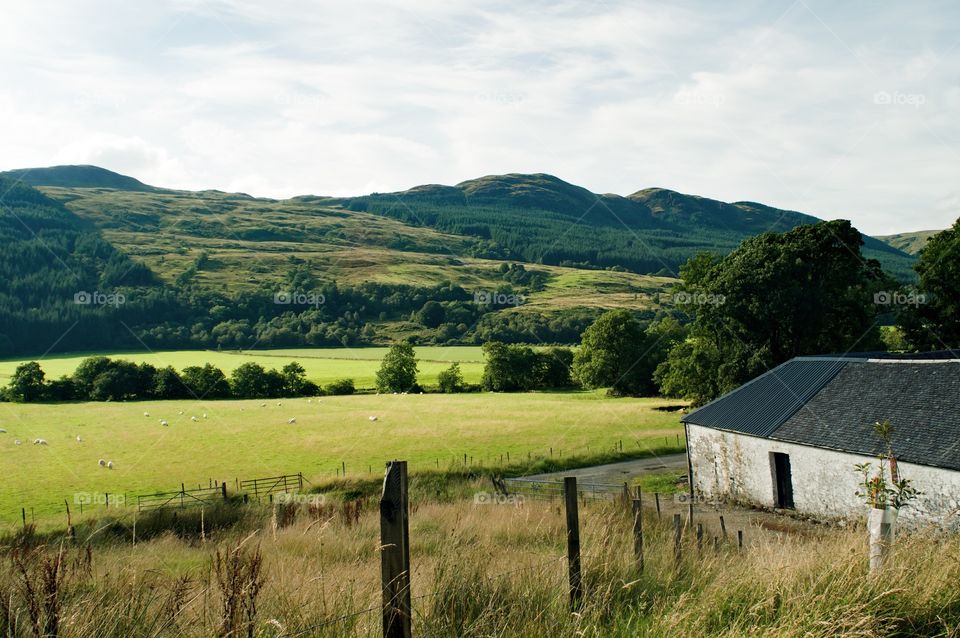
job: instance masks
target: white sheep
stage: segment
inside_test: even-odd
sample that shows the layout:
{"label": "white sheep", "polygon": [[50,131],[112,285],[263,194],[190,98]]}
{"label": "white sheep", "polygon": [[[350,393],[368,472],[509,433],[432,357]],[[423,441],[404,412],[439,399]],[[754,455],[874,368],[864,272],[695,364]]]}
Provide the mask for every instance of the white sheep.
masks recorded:
{"label": "white sheep", "polygon": [[0,433],[7,433],[7,430],[2,428],[0,428]]}
{"label": "white sheep", "polygon": [[144,417],[150,417],[150,416],[149,412],[144,411],[146,412],[143,413]]}
{"label": "white sheep", "polygon": [[48,442],[44,439],[39,438],[34,440],[34,444],[37,445],[48,445]]}
{"label": "white sheep", "polygon": [[184,414],[183,410],[181,410],[177,413],[182,416]]}
{"label": "white sheep", "polygon": [[296,418],[291,418],[286,422],[289,424],[295,424],[296,422]]}
{"label": "white sheep", "polygon": [[266,407],[266,403],[262,403],[261,402],[260,407]]}
{"label": "white sheep", "polygon": [[377,421],[378,417],[376,416],[369,416],[369,420],[372,421],[370,422]]}
{"label": "white sheep", "polygon": [[82,442],[82,439],[80,435],[79,434],[76,438],[76,440],[78,443]]}
{"label": "white sheep", "polygon": [[277,405],[278,407],[282,406],[282,402],[279,402],[278,400]]}
{"label": "white sheep", "polygon": [[202,416],[203,419],[207,419],[208,417],[206,413],[203,413]]}
{"label": "white sheep", "polygon": [[168,426],[168,422],[165,420],[161,420],[160,422],[161,426],[167,427]]}
{"label": "white sheep", "polygon": [[113,470],[114,465],[112,461],[108,461],[106,465],[107,469]]}
{"label": "white sheep", "polygon": [[198,421],[198,418],[195,416],[191,416],[191,421],[196,422]]}
{"label": "white sheep", "polygon": [[106,465],[106,461],[103,459],[99,459],[98,461],[98,465],[101,467],[105,467]]}
{"label": "white sheep", "polygon": [[15,445],[19,446],[20,444],[21,446],[21,442],[18,438],[16,441],[15,439]]}

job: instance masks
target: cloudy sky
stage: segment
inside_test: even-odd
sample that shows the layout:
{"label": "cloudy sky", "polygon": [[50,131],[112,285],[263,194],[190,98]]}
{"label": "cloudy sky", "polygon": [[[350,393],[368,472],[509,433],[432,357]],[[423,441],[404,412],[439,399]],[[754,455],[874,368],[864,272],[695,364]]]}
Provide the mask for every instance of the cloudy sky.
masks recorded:
{"label": "cloudy sky", "polygon": [[0,169],[71,163],[93,163],[158,185],[191,189],[216,188],[278,198],[305,193],[339,195],[403,189],[422,183],[454,183],[484,174],[545,171],[598,192],[629,193],[654,185],[730,201],[749,199],[830,218],[846,217],[872,235],[947,226],[960,215],[960,6],[953,2],[836,2],[832,0],[697,2],[586,0],[576,2],[419,0],[333,2],[284,0],[78,0],[74,2],[0,0]]}

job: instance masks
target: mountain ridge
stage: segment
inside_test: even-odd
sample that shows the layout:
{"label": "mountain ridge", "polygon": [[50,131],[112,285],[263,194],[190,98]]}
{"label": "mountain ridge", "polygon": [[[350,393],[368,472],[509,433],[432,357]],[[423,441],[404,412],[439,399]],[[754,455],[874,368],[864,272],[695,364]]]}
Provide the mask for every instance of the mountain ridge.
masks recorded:
{"label": "mountain ridge", "polygon": [[[300,202],[389,216],[409,225],[431,227],[442,232],[474,237],[496,245],[490,256],[547,264],[606,268],[621,267],[641,273],[675,274],[687,258],[701,251],[728,252],[747,237],[769,232],[784,232],[799,225],[821,221],[817,216],[750,201],[727,202],[658,187],[643,188],[625,196],[611,193],[599,194],[546,173],[510,173],[472,178],[453,185],[421,184],[402,191],[345,197],[302,195],[282,200],[212,190],[196,191],[271,203]],[[13,170],[0,174],[37,187],[102,188],[141,193],[184,192],[150,186],[136,179],[96,166],[79,165]],[[864,235],[865,256],[880,259],[886,268],[901,279],[910,279],[914,256],[879,239]],[[571,232],[572,225],[594,229],[590,237]]]}

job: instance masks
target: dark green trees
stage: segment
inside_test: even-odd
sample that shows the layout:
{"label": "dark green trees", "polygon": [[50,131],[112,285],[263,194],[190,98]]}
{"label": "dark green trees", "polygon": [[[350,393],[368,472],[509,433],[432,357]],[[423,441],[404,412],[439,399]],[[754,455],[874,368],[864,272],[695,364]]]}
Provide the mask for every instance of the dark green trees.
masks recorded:
{"label": "dark green trees", "polygon": [[900,315],[900,322],[907,340],[913,348],[920,350],[960,349],[960,219],[952,227],[935,235],[928,240],[915,267],[919,277],[917,303],[906,305]]}
{"label": "dark green trees", "polygon": [[745,240],[736,251],[725,257],[703,256],[690,260],[680,273],[684,283],[674,293],[675,304],[695,314],[689,339],[675,346],[655,375],[665,393],[702,402],[734,388],[794,356],[870,350],[882,348],[875,320],[877,309],[873,296],[876,290],[895,285],[887,280],[878,263],[861,257],[861,234],[844,220],[801,226],[783,234],[769,233]]}

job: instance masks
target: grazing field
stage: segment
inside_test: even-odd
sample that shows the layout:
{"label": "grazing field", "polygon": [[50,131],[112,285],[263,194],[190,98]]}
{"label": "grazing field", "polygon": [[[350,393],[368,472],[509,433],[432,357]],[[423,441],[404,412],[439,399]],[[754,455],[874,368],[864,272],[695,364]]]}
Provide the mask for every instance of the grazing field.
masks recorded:
{"label": "grazing field", "polygon": [[[297,361],[303,365],[309,379],[322,385],[343,378],[353,378],[358,388],[373,388],[380,361],[389,348],[383,347],[359,348],[309,348],[237,351],[194,350],[145,352],[101,352],[46,356],[38,359],[48,378],[55,378],[72,373],[83,358],[95,355],[101,355],[138,362],[146,362],[158,367],[172,366],[180,371],[185,367],[210,363],[220,368],[228,375],[234,369],[244,363],[253,361],[267,368],[279,368],[291,361]],[[416,347],[419,360],[420,382],[429,385],[435,384],[438,374],[453,362],[460,362],[465,382],[478,384],[483,370],[483,356],[480,346],[459,346],[445,347]],[[0,384],[5,385],[19,364],[31,358],[0,361]]]}
{"label": "grazing field", "polygon": [[[208,484],[208,479],[227,481],[301,472],[310,480],[333,477],[343,461],[351,476],[381,472],[385,460],[400,458],[410,461],[412,471],[447,467],[467,454],[474,464],[489,467],[509,452],[512,460],[553,454],[557,457],[608,451],[622,440],[625,452],[664,448],[668,440],[675,452],[679,424],[678,413],[654,409],[672,403],[662,399],[610,399],[597,392],[427,395],[362,395],[316,399],[52,404],[0,404],[0,452],[0,471],[5,481],[0,496],[0,523],[18,523],[22,506],[38,518],[64,512],[64,498],[73,503],[75,494],[125,494]],[[115,463],[112,471],[98,466],[99,458]],[[49,441],[47,446],[31,444],[38,437]]]}

